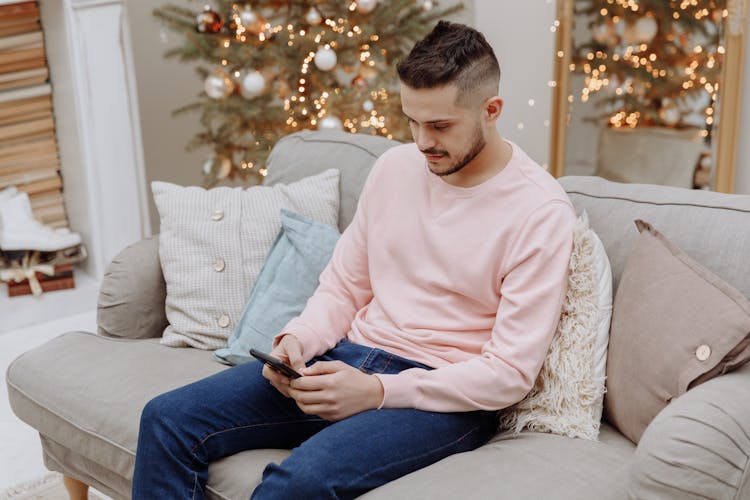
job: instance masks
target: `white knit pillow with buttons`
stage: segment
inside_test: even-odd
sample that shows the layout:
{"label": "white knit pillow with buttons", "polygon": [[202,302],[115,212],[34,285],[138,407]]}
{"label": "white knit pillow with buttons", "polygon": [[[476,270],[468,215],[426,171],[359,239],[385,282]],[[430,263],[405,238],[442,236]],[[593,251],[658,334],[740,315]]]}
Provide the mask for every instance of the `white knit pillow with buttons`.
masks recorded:
{"label": "white knit pillow with buttons", "polygon": [[339,209],[339,170],[331,169],[288,185],[258,186],[245,189],[238,187],[219,187],[208,190],[196,186],[184,187],[164,182],[152,182],[151,187],[160,217],[159,256],[167,288],[166,313],[169,324],[162,335],[161,344],[177,347],[188,346],[211,350],[223,347],[240,318],[243,308],[271,247],[281,228],[280,210],[284,208],[325,224],[337,226]]}

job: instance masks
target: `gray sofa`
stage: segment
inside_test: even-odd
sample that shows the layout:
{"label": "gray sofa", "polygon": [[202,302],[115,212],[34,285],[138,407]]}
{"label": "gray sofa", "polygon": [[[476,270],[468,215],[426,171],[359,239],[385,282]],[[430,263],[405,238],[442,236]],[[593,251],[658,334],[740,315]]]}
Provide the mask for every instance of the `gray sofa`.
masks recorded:
{"label": "gray sofa", "polygon": [[[159,338],[167,322],[164,311],[165,287],[159,264],[157,239],[150,238],[131,245],[113,260],[101,286],[98,315],[99,333],[70,332],[22,355],[9,366],[6,380],[13,412],[40,432],[46,466],[92,486],[115,498],[129,498],[140,412],[147,401],[158,394],[225,369],[207,351],[160,346]],[[653,421],[637,446],[604,420],[598,442],[527,432],[515,438],[503,433],[476,451],[454,456],[365,494],[368,499],[418,498],[593,499],[647,498],[750,499],[750,365],[714,379],[677,398]],[[587,209],[592,226],[602,240],[612,263],[615,289],[637,232],[632,220],[646,219],[696,259],[750,297],[750,197],[655,186],[615,184],[595,177],[570,177],[560,179],[579,212]],[[380,138],[332,132],[302,132],[282,138],[271,155],[267,184],[287,183],[334,166],[342,171],[341,229],[350,222],[360,188],[374,159],[394,143]],[[222,499],[248,498],[268,462],[284,460],[287,450],[259,450],[240,453],[210,464],[208,497]]]}

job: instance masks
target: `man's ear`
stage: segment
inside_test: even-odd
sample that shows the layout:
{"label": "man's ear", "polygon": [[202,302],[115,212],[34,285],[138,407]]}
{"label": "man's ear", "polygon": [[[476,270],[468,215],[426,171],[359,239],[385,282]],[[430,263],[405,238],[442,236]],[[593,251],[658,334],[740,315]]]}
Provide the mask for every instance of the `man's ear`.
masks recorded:
{"label": "man's ear", "polygon": [[483,108],[485,119],[489,122],[493,122],[497,120],[500,116],[502,111],[503,105],[503,100],[498,96],[494,96],[485,100]]}

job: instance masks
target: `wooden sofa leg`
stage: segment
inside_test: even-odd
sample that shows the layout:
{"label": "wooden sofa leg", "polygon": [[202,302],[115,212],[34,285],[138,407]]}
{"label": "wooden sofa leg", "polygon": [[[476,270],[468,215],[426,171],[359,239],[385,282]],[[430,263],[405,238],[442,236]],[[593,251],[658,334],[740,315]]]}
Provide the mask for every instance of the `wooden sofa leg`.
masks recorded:
{"label": "wooden sofa leg", "polygon": [[88,500],[88,492],[89,486],[82,482],[78,480],[68,476],[64,476],[64,485],[68,493],[70,500]]}

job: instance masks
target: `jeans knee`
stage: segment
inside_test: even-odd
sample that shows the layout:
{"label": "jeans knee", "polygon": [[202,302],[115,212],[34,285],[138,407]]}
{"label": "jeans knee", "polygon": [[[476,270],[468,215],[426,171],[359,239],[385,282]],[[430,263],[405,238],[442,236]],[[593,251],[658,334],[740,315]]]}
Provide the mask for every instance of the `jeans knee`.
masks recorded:
{"label": "jeans knee", "polygon": [[170,395],[170,393],[166,393],[155,397],[146,404],[142,411],[140,421],[140,428],[141,432],[153,432],[160,428],[171,425],[170,422],[177,422],[181,421],[180,414],[181,410],[179,406]]}
{"label": "jeans knee", "polygon": [[293,467],[271,463],[264,469],[262,481],[252,494],[252,499],[259,500],[299,498],[313,498],[317,499],[340,498],[335,492],[335,486],[330,482],[336,479],[312,467]]}

